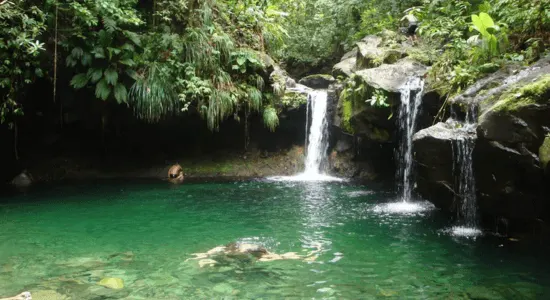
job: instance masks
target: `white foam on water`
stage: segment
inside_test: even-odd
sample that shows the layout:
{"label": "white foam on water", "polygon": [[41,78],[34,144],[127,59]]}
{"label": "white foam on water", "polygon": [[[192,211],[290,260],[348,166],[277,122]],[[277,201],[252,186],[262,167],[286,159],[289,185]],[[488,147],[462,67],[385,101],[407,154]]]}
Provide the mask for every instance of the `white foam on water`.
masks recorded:
{"label": "white foam on water", "polygon": [[387,203],[376,205],[373,209],[374,213],[391,214],[412,214],[429,211],[430,211],[436,208],[432,203],[428,202],[399,202]]}
{"label": "white foam on water", "polygon": [[274,176],[266,178],[268,180],[284,182],[343,182],[347,180],[345,179],[331,176],[323,174],[307,173],[302,173],[297,175],[291,176]]}
{"label": "white foam on water", "polygon": [[451,235],[451,236],[460,237],[473,238],[482,235],[483,233],[480,229],[472,227],[456,226],[454,226],[445,230],[444,231],[444,232]]}

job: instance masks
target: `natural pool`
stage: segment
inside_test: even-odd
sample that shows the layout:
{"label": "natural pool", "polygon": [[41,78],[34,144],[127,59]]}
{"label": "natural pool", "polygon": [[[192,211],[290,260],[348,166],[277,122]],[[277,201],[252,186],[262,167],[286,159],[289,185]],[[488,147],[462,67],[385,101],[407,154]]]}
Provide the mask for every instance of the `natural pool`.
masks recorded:
{"label": "natural pool", "polygon": [[[382,187],[371,187],[339,182],[309,183],[254,181],[190,182],[177,186],[155,181],[78,183],[38,187],[28,193],[0,197],[0,297],[12,296],[29,289],[35,299],[310,299],[550,299],[550,261],[543,245],[529,246],[488,235],[474,239],[457,238],[441,232],[451,225],[448,217],[435,210],[404,214],[392,214],[382,205],[394,197]],[[272,252],[281,253],[292,251],[302,254],[321,245],[321,256],[315,261],[289,260],[249,263],[232,263],[200,268],[196,261],[185,261],[192,253],[205,251],[232,241],[245,241],[262,244]],[[125,288],[118,290],[108,289],[97,284],[104,277],[123,278]]]}

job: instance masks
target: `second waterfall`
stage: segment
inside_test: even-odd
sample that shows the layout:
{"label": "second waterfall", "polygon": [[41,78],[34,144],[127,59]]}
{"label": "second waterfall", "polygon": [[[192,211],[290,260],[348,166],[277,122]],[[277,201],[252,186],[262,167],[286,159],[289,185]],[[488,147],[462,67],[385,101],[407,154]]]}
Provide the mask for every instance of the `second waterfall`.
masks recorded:
{"label": "second waterfall", "polygon": [[404,203],[412,200],[412,192],[414,187],[413,172],[413,159],[412,148],[413,136],[416,131],[417,118],[422,99],[424,84],[423,79],[416,77],[412,77],[400,88],[401,100],[398,123],[399,125],[400,140],[397,152],[398,160],[397,173],[400,197]]}

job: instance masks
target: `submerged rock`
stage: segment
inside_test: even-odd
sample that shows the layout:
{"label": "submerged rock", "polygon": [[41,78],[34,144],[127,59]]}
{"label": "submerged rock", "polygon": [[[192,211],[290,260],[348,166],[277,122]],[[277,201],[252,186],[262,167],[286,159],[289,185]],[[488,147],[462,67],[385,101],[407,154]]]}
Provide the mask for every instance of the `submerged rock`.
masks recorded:
{"label": "submerged rock", "polygon": [[124,282],[122,279],[118,278],[108,277],[110,278],[104,278],[100,280],[98,284],[105,287],[112,289],[123,289],[124,287]]}
{"label": "submerged rock", "polygon": [[32,300],[67,300],[70,298],[53,290],[41,290],[39,291],[34,291],[32,294]]}

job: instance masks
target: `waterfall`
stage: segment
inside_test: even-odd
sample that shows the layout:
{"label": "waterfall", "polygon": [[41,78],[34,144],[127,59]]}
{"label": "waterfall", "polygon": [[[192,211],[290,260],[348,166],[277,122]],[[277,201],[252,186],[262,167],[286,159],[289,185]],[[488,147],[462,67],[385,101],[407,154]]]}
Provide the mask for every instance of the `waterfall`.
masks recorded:
{"label": "waterfall", "polygon": [[313,176],[321,174],[326,164],[328,144],[327,101],[328,95],[326,90],[312,90],[308,96],[308,106],[311,106],[312,121],[309,129],[309,133],[305,163],[305,170],[304,174],[313,175]]}
{"label": "waterfall", "polygon": [[[280,176],[270,177],[270,179],[282,181],[343,181],[343,179],[326,175],[328,142],[328,122],[327,118],[328,94],[327,90],[313,90],[301,85],[298,85],[291,90],[308,93],[308,100],[306,112],[306,139],[304,147],[307,147],[305,159],[305,168],[304,172],[293,176]],[[311,115],[311,122],[308,121]]]}
{"label": "waterfall", "polygon": [[453,170],[456,182],[455,184],[458,196],[462,199],[460,208],[460,212],[463,218],[459,223],[459,226],[452,227],[452,231],[455,235],[470,236],[474,236],[478,235],[482,232],[478,229],[476,188],[473,167],[473,151],[475,147],[476,139],[476,114],[474,108],[470,107],[466,114],[465,123],[459,122],[461,126],[457,130],[456,140],[455,138],[452,143],[453,159]]}
{"label": "waterfall", "polygon": [[412,144],[413,136],[416,131],[416,127],[418,111],[421,104],[424,85],[423,79],[416,77],[411,77],[400,89],[401,99],[401,103],[399,115],[399,130],[401,137],[398,153],[398,161],[397,176],[400,183],[399,187],[402,201],[405,202],[412,200],[413,180],[412,172],[413,166]]}

